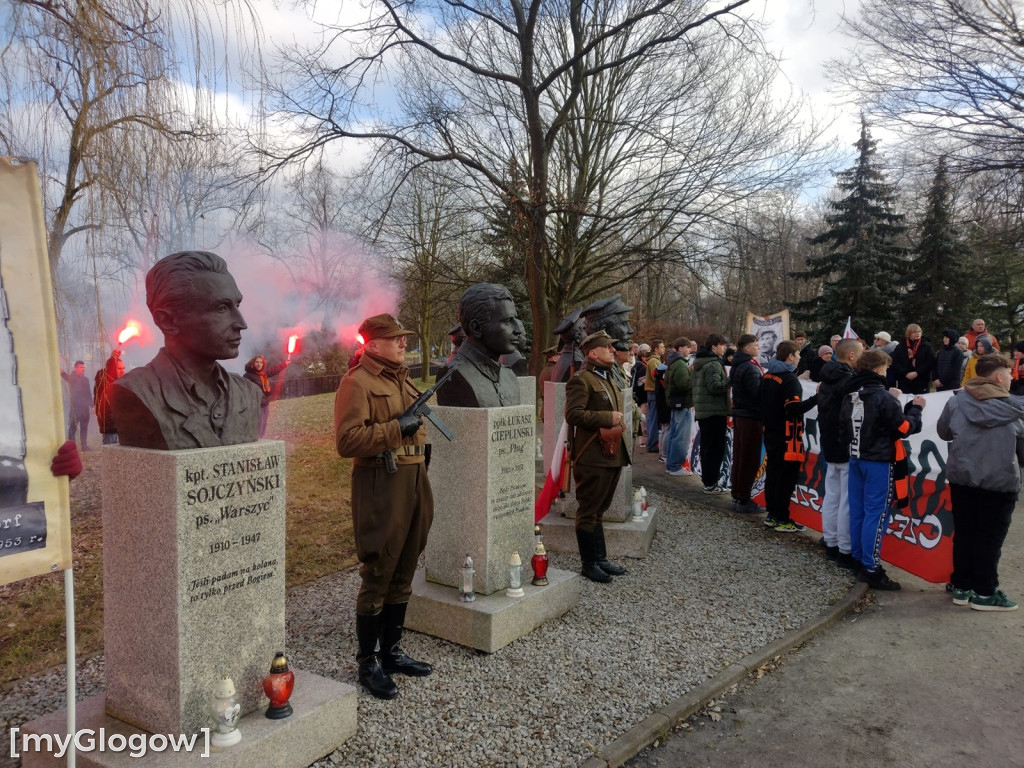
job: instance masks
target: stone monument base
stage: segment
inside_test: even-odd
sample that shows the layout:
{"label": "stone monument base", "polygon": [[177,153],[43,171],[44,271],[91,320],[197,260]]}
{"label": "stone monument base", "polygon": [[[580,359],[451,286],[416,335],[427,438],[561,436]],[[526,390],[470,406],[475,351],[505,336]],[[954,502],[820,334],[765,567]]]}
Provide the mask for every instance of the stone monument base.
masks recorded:
{"label": "stone monument base", "polygon": [[[643,559],[648,555],[656,529],[656,507],[651,506],[647,511],[649,516],[637,521],[631,517],[624,522],[614,522],[604,521],[603,526],[609,559],[613,562],[620,557]],[[552,511],[540,521],[542,539],[547,550],[563,552],[577,552],[578,548],[575,533],[575,519],[561,515],[557,503],[552,505]],[[570,505],[576,505],[573,499]]]}
{"label": "stone monument base", "polygon": [[486,652],[492,653],[534,630],[546,621],[560,617],[578,604],[581,590],[581,576],[571,572],[549,568],[547,576],[550,584],[542,587],[534,586],[527,581],[528,568],[524,568],[524,597],[508,598],[503,590],[484,596],[478,594],[474,602],[460,602],[458,589],[426,581],[424,570],[418,570],[414,578],[405,626],[410,629]]}
{"label": "stone monument base", "polygon": [[[295,669],[295,691],[290,701],[295,713],[286,719],[272,720],[265,717],[263,707],[242,718],[238,726],[243,738],[239,743],[222,751],[211,750],[208,757],[202,757],[205,747],[203,734],[199,733],[192,752],[149,751],[148,733],[105,714],[105,694],[78,702],[76,716],[78,732],[88,728],[94,732],[90,738],[99,746],[101,727],[107,745],[114,733],[128,738],[137,733],[147,737],[146,754],[140,757],[130,757],[131,747],[120,751],[77,751],[76,764],[79,768],[186,768],[215,765],[219,768],[251,768],[255,766],[273,766],[277,768],[303,768],[331,753],[357,732],[357,693],[352,686]],[[59,710],[24,725],[21,734],[66,735],[66,710]],[[60,758],[45,752],[26,752],[21,755],[23,768],[50,768],[67,765],[67,754]]]}

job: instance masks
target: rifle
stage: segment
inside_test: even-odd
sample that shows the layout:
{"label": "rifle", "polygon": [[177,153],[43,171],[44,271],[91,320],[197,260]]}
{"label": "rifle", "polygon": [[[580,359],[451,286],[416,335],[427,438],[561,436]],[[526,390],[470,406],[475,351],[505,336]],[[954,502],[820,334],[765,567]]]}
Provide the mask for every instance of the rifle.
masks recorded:
{"label": "rifle", "polygon": [[[412,415],[428,419],[446,439],[450,441],[454,439],[454,435],[451,431],[436,415],[431,408],[428,402],[433,395],[452,377],[460,362],[453,361],[442,376],[437,379],[433,385],[417,397],[415,401],[403,412],[402,416]],[[386,470],[390,473],[397,473],[396,448],[385,450],[383,454]]]}

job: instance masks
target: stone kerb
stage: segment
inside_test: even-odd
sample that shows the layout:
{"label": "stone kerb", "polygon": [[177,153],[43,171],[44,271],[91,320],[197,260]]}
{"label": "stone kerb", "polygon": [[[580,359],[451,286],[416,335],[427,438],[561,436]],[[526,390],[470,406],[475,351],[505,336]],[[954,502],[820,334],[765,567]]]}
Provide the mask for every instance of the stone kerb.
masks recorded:
{"label": "stone kerb", "polygon": [[[566,384],[561,382],[544,382],[544,436],[543,443],[544,463],[543,474],[545,478],[550,469],[555,444],[564,421]],[[605,522],[624,522],[631,519],[633,486],[632,481],[632,465],[624,467],[615,491],[614,500],[604,516]],[[623,391],[624,399],[624,422],[630,429],[633,422],[634,404],[631,391],[627,389]],[[569,490],[567,501],[559,506],[567,517],[574,518],[576,513],[576,506],[572,490]],[[628,437],[626,441],[631,458],[635,449],[635,441]]]}
{"label": "stone kerb", "polygon": [[461,580],[460,571],[467,553],[473,558],[475,570],[474,588],[479,594],[488,595],[508,587],[508,562],[513,549],[518,551],[524,564],[523,581],[530,579],[529,561],[533,551],[533,521],[535,453],[535,406],[528,404],[501,408],[435,407],[436,414],[455,433],[455,441],[448,441],[428,423],[428,438],[432,445],[430,476],[435,502],[434,519],[425,552],[426,581],[457,588]]}
{"label": "stone kerb", "polygon": [[113,717],[155,733],[192,733],[210,724],[209,697],[220,675],[229,675],[236,684],[243,715],[260,707],[261,682],[276,651],[285,649],[285,451],[280,440],[247,444],[185,451],[163,451],[109,446],[103,449],[103,513],[106,709]]}

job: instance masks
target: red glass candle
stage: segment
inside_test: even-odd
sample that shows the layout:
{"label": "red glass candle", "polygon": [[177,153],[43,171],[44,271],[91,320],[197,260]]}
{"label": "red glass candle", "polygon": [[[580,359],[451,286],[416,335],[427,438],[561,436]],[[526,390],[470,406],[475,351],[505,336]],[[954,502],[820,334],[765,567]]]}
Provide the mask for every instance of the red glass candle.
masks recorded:
{"label": "red glass candle", "polygon": [[535,547],[535,553],[531,559],[531,563],[534,574],[531,584],[538,586],[544,586],[549,584],[546,574],[548,569],[548,559],[542,542],[538,541]]}
{"label": "red glass candle", "polygon": [[288,703],[294,687],[294,674],[288,667],[287,660],[283,652],[278,652],[272,662],[270,671],[263,682],[263,688],[265,693],[270,700],[270,704],[266,712],[266,717],[272,719],[282,719],[290,716],[293,712],[292,706]]}

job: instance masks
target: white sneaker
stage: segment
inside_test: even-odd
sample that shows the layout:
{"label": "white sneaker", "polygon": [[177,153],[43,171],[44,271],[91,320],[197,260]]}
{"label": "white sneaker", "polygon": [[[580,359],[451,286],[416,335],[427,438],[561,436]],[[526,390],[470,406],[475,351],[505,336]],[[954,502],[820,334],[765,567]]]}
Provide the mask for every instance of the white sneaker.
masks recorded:
{"label": "white sneaker", "polygon": [[678,470],[666,470],[667,474],[674,476],[687,476],[692,474],[687,470],[682,468]]}

